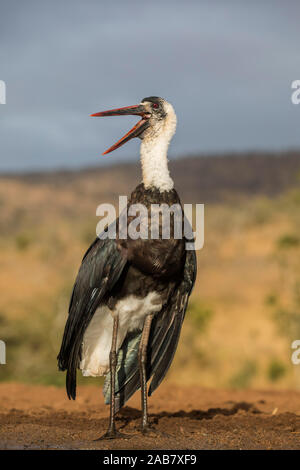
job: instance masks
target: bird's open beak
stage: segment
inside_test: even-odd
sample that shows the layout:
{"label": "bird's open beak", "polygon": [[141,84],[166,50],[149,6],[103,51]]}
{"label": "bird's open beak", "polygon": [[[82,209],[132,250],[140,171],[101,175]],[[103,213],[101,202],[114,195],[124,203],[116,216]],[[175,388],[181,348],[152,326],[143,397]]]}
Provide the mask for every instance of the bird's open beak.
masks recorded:
{"label": "bird's open beak", "polygon": [[120,108],[114,109],[93,114],[90,116],[97,117],[113,116],[136,115],[141,116],[141,120],[127,133],[117,142],[102,154],[103,155],[109,153],[118,148],[133,138],[138,137],[142,134],[149,125],[148,121],[151,116],[151,114],[147,112],[144,105],[140,104],[141,105],[137,105]]}

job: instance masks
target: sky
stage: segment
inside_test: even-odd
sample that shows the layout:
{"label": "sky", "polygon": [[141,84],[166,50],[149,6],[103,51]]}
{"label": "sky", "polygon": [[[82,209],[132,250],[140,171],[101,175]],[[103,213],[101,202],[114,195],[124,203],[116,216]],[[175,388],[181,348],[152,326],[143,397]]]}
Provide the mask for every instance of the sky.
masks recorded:
{"label": "sky", "polygon": [[101,157],[101,153],[128,131],[136,121],[136,117],[92,118],[90,114],[102,110],[139,103],[145,96],[161,96],[173,104],[178,118],[178,128],[170,149],[170,157],[197,153],[208,154],[234,151],[291,149],[300,147],[300,107],[291,103],[291,82],[300,78],[300,29],[299,25],[300,3],[296,0],[254,0],[250,1],[216,0],[155,0],[149,1],[117,0],[109,2],[98,0],[25,0],[0,0],[0,79],[6,82],[6,104],[0,104],[0,171],[26,171],[61,168],[74,168],[91,165],[104,165],[138,158],[139,140],[135,139],[111,154]]}

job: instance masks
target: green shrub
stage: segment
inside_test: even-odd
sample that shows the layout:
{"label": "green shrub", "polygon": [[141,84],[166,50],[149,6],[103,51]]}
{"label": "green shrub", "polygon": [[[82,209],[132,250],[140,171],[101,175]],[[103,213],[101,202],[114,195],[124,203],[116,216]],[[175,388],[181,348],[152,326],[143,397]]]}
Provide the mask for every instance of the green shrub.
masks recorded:
{"label": "green shrub", "polygon": [[277,240],[277,247],[280,249],[289,249],[297,247],[300,245],[300,239],[298,236],[291,234],[287,234],[282,236]]}
{"label": "green shrub", "polygon": [[206,329],[208,324],[212,317],[213,313],[212,309],[205,305],[199,302],[190,302],[189,305],[187,314],[189,319],[190,319],[194,326],[197,330],[202,332]]}
{"label": "green shrub", "polygon": [[286,373],[286,369],[283,363],[277,359],[273,359],[270,363],[268,367],[267,373],[268,377],[271,382],[275,382],[282,378],[285,374]]}
{"label": "green shrub", "polygon": [[252,380],[255,376],[257,373],[257,365],[255,361],[250,360],[246,360],[241,367],[239,371],[235,374],[233,376],[230,380],[230,386],[234,388],[245,388],[249,386]]}
{"label": "green shrub", "polygon": [[24,251],[29,247],[32,242],[32,238],[27,234],[23,233],[16,236],[15,240],[16,246],[19,251]]}

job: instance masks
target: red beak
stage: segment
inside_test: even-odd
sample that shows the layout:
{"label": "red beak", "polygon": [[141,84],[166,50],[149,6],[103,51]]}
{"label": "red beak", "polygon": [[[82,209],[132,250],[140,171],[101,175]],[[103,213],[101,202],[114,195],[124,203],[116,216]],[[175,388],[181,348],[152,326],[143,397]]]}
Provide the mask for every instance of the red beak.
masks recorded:
{"label": "red beak", "polygon": [[109,153],[118,148],[133,138],[140,136],[149,125],[148,121],[151,115],[151,114],[147,112],[144,105],[140,104],[121,108],[114,109],[93,114],[90,115],[93,117],[98,117],[132,115],[136,115],[141,116],[142,119],[128,132],[117,142],[102,154],[103,155]]}

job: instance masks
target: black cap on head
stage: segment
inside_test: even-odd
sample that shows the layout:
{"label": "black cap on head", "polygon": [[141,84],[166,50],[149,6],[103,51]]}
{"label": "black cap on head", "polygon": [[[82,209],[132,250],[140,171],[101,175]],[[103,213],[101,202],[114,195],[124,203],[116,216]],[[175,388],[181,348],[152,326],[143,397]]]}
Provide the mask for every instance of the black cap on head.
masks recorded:
{"label": "black cap on head", "polygon": [[155,96],[150,96],[152,97],[147,97],[142,100],[141,102],[150,102],[154,103],[159,104],[163,102],[163,99],[159,97]]}

